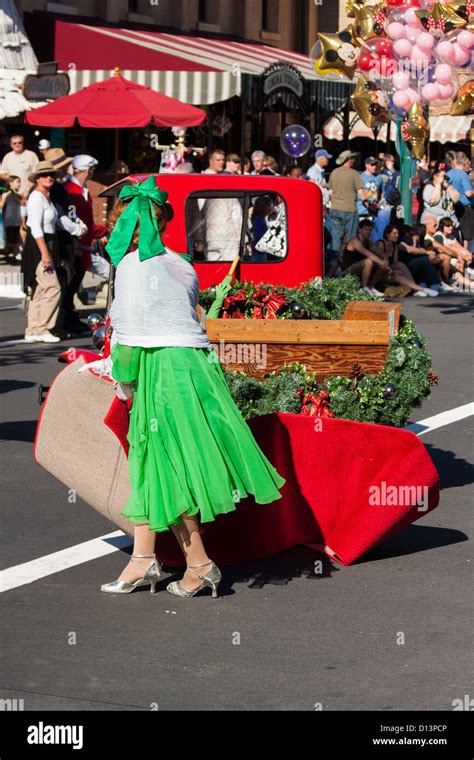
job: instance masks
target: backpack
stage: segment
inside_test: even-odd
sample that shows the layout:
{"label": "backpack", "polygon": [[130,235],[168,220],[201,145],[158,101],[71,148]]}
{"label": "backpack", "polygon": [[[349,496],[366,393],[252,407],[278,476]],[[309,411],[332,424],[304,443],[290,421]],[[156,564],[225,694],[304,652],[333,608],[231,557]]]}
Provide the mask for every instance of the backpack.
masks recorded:
{"label": "backpack", "polygon": [[386,202],[390,205],[395,207],[400,205],[402,199],[400,189],[400,182],[401,176],[399,172],[397,172],[389,179],[385,187],[385,191],[384,193]]}

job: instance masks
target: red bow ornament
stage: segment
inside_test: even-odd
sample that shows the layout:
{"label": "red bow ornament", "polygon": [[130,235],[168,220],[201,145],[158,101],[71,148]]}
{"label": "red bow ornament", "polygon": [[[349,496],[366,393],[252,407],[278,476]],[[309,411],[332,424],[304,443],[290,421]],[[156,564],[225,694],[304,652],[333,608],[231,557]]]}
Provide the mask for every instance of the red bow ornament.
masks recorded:
{"label": "red bow ornament", "polygon": [[269,293],[260,286],[253,296],[254,308],[253,315],[253,319],[276,319],[278,311],[285,302],[284,298],[273,293]]}
{"label": "red bow ornament", "polygon": [[316,394],[312,395],[304,394],[303,390],[299,388],[298,393],[302,403],[302,409],[301,414],[304,416],[326,418],[333,418],[334,414],[329,407],[329,396],[328,392],[323,390]]}
{"label": "red bow ornament", "polygon": [[223,319],[245,319],[245,315],[239,310],[239,305],[246,303],[247,299],[244,290],[241,290],[237,295],[226,297],[223,303],[222,310],[223,311],[222,316]]}

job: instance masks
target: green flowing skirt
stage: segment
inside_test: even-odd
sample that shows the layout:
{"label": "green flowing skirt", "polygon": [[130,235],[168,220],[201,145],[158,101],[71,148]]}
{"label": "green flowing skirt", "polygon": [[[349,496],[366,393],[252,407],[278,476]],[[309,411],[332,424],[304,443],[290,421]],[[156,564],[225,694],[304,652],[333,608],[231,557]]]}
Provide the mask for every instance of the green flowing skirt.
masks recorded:
{"label": "green flowing skirt", "polygon": [[216,353],[213,349],[163,347],[139,350],[137,357],[137,383],[131,412],[128,439],[130,446],[128,463],[131,485],[131,494],[122,512],[131,522],[142,525],[147,524],[152,531],[161,532],[180,522],[181,515],[198,516],[202,523],[212,522],[218,515],[235,511],[238,502],[252,493],[258,504],[268,504],[282,497],[278,490],[286,482],[264,455],[232,398]]}

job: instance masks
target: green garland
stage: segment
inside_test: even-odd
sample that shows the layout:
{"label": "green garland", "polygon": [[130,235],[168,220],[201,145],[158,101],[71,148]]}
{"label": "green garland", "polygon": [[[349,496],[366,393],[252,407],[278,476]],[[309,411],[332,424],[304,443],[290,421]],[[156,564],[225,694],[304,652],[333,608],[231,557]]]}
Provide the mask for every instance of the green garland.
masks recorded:
{"label": "green garland", "polygon": [[[426,340],[416,329],[412,321],[402,314],[398,333],[391,340],[384,370],[377,375],[365,375],[356,366],[353,377],[333,377],[319,385],[313,373],[307,373],[304,364],[287,365],[276,372],[267,373],[264,380],[223,369],[232,397],[245,419],[279,412],[301,414],[302,402],[298,391],[302,389],[309,396],[324,390],[329,394],[329,406],[335,417],[356,421],[389,425],[400,427],[406,424],[414,408],[419,407],[430,394],[431,384],[436,382],[435,376],[430,374],[432,355],[426,350]],[[303,304],[310,319],[341,319],[348,302],[354,300],[376,300],[361,290],[358,280],[352,276],[339,279],[314,281],[294,289],[279,288],[261,284],[262,288],[284,295],[286,302],[281,318],[294,318],[288,306],[295,302]],[[258,287],[250,283],[235,283],[231,295],[235,295],[245,286],[251,296]],[[204,308],[212,303],[212,292],[204,291],[201,295],[201,302]],[[251,315],[253,309],[244,304],[245,312]]]}

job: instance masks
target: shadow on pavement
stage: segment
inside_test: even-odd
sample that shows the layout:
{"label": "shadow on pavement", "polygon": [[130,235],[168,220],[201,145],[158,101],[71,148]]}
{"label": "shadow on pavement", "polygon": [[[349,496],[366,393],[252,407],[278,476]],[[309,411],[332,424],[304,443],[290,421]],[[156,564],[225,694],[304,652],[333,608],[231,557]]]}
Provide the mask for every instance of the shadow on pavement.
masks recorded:
{"label": "shadow on pavement", "polygon": [[453,529],[419,525],[411,525],[385,541],[355,563],[359,564],[402,556],[460,543],[468,540],[468,536],[463,532]]}

